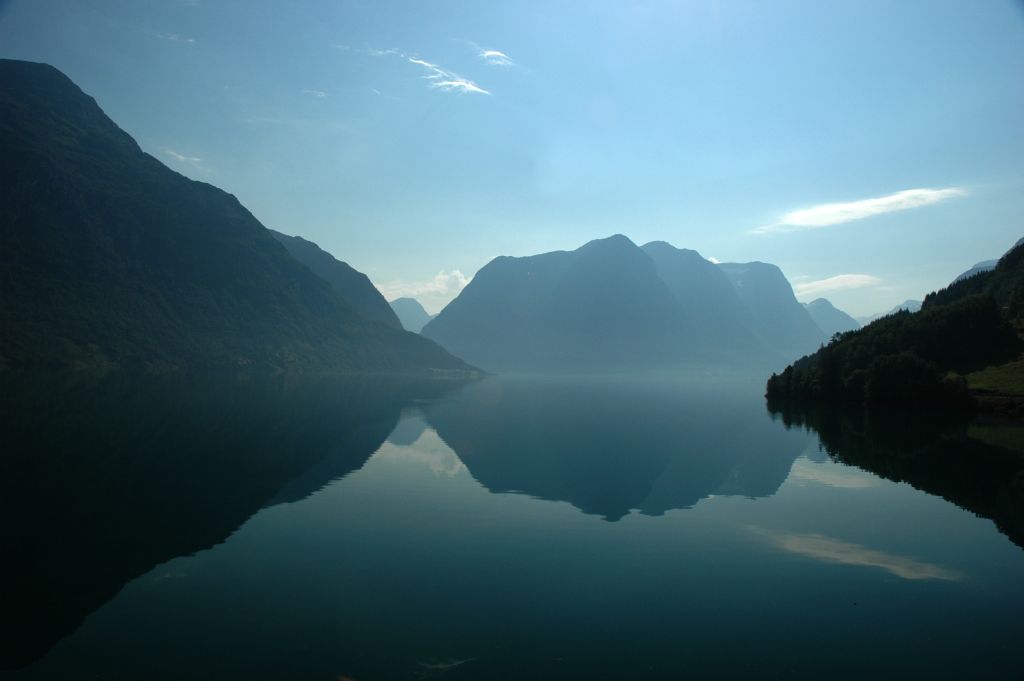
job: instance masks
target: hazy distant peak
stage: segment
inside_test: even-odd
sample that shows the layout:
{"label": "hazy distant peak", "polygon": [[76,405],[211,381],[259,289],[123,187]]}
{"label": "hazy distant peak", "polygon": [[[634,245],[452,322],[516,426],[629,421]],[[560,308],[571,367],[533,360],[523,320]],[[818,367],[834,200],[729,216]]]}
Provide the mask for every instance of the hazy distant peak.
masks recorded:
{"label": "hazy distant peak", "polygon": [[720,263],[716,266],[727,275],[736,287],[757,286],[769,286],[788,291],[792,294],[792,286],[779,267],[773,264],[755,261],[744,263]]}
{"label": "hazy distant peak", "polygon": [[698,258],[709,263],[712,262],[705,258],[696,250],[684,248],[678,248],[667,242],[663,241],[652,241],[641,246],[641,250],[649,254],[659,254],[678,253],[690,258]]}
{"label": "hazy distant peak", "polygon": [[389,302],[390,306],[397,316],[403,328],[408,331],[419,333],[426,324],[430,321],[431,317],[422,306],[419,301],[414,298],[408,297],[401,297]]}
{"label": "hazy distant peak", "polygon": [[891,315],[897,312],[906,311],[913,313],[918,312],[922,306],[922,301],[912,299],[908,299],[896,306],[885,312],[865,317],[858,317],[857,321],[863,325],[866,325],[880,318]]}
{"label": "hazy distant peak", "polygon": [[819,298],[803,305],[813,320],[828,338],[835,334],[860,328],[860,323],[850,315],[834,306],[828,299]]}
{"label": "hazy distant peak", "polygon": [[636,244],[630,239],[624,235],[620,234],[615,234],[605,238],[593,240],[585,244],[577,250],[581,252],[600,249],[601,250],[620,250],[626,248],[637,248]]}

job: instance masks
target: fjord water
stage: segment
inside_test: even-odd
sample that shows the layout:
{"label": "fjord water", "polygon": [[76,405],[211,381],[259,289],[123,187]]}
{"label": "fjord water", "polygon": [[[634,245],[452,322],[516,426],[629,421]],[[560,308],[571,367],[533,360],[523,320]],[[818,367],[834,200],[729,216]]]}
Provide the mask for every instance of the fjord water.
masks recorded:
{"label": "fjord water", "polygon": [[[232,380],[165,378],[9,382],[4,407],[3,517],[5,630],[3,678],[474,679],[555,678],[1012,678],[1019,670],[1019,620],[1024,608],[1024,554],[1019,545],[1019,497],[1010,496],[1020,456],[994,444],[1014,439],[996,428],[953,428],[931,437],[918,431],[876,440],[863,424],[769,414],[759,378],[533,380],[495,377],[472,383],[288,379]],[[946,461],[959,447],[983,463],[927,468],[917,464],[938,448]]]}

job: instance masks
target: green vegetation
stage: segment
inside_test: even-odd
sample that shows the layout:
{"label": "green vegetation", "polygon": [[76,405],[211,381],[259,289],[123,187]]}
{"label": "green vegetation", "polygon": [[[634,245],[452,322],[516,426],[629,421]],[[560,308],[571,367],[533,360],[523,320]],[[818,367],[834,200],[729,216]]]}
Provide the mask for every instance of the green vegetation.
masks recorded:
{"label": "green vegetation", "polygon": [[1024,359],[996,366],[992,366],[979,371],[968,374],[966,378],[968,387],[972,391],[1024,396]]}
{"label": "green vegetation", "polygon": [[862,404],[894,404],[963,409],[976,405],[970,391],[998,384],[1004,392],[1024,394],[1023,372],[1012,364],[998,369],[985,369],[1018,360],[1023,346],[1019,334],[1024,316],[1024,247],[1017,247],[1005,255],[994,270],[966,278],[926,297],[920,313],[899,312],[877,320],[863,329],[839,334],[817,352],[799,360],[768,380],[767,395],[772,400],[806,400]]}

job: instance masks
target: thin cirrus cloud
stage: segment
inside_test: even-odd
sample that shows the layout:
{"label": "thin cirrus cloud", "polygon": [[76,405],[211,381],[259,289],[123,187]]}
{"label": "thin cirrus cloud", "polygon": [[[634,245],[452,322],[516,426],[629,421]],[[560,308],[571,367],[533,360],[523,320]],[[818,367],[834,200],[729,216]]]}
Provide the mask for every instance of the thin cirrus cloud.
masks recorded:
{"label": "thin cirrus cloud", "polygon": [[932,205],[946,200],[963,196],[968,192],[958,186],[938,189],[921,188],[904,190],[883,196],[847,202],[828,203],[797,210],[785,214],[775,223],[750,230],[751,234],[762,234],[794,232],[821,228],[864,219],[884,214]]}
{"label": "thin cirrus cloud", "polygon": [[849,273],[837,275],[823,279],[808,281],[801,281],[793,284],[793,290],[797,297],[807,297],[829,292],[877,286],[883,281],[874,275]]}
{"label": "thin cirrus cloud", "polygon": [[448,92],[470,93],[490,95],[491,93],[470,80],[462,77],[437,65],[418,58],[406,57],[407,61],[425,68],[428,72],[423,78],[431,81],[431,87]]}
{"label": "thin cirrus cloud", "polygon": [[396,48],[381,49],[369,48],[364,52],[373,57],[381,57],[396,56],[409,63],[425,69],[426,73],[422,77],[430,83],[430,87],[441,91],[465,94],[481,94],[488,95],[492,93],[475,82],[441,66],[416,56],[411,56]]}
{"label": "thin cirrus cloud", "polygon": [[169,156],[181,163],[185,163],[193,165],[199,165],[203,162],[201,158],[182,154],[174,150],[168,148],[163,151]]}
{"label": "thin cirrus cloud", "polygon": [[514,66],[515,62],[506,54],[500,51],[491,49],[478,49],[478,56],[487,63],[495,66],[508,67]]}

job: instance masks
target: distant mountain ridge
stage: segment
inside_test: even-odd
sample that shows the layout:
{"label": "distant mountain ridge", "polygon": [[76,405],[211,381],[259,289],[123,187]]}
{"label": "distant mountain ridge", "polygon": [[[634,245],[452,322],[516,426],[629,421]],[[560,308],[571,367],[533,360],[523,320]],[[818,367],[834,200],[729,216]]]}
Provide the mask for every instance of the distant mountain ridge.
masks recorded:
{"label": "distant mountain ridge", "polygon": [[830,338],[836,334],[860,328],[861,324],[851,316],[835,307],[831,302],[823,298],[819,298],[803,305],[819,328],[825,333],[826,337]]}
{"label": "distant mountain ridge", "polygon": [[904,311],[912,313],[918,312],[921,309],[922,301],[912,299],[908,299],[888,311],[864,317],[857,317],[856,320],[861,326],[865,326],[879,319]]}
{"label": "distant mountain ridge", "polygon": [[234,197],[210,185],[186,179],[147,154],[68,78],[49,65],[0,59],[0,243],[0,366],[255,368],[344,372],[414,372],[469,369],[465,364],[427,340],[365,317],[328,283],[297,261]]}
{"label": "distant mountain ridge", "polygon": [[715,265],[694,252],[657,241],[639,247],[622,234],[589,242],[574,251],[560,251],[519,258],[498,257],[481,269],[455,300],[424,327],[422,333],[471,363],[491,371],[526,371],[661,368],[692,363],[768,366],[815,350],[826,338],[794,296],[792,288],[777,267],[761,263]]}
{"label": "distant mountain ridge", "polygon": [[748,326],[765,345],[778,356],[791,359],[815,351],[827,338],[826,334],[817,326],[806,309],[796,300],[791,285],[777,266],[760,262],[744,263],[722,263],[718,265],[732,283],[739,297],[746,305]]}
{"label": "distant mountain ridge", "polygon": [[619,235],[590,242],[575,251],[561,251],[520,258],[497,257],[485,266],[449,305],[423,328],[422,334],[486,370],[503,371],[572,369],[585,370],[600,367],[633,367],[646,364],[653,358],[676,359],[683,357],[686,340],[684,316],[665,283],[660,279],[650,258],[626,237]]}
{"label": "distant mountain ridge", "polygon": [[422,329],[432,318],[415,298],[403,297],[390,301],[389,305],[396,315],[402,326],[405,330],[415,333],[419,333]]}
{"label": "distant mountain ridge", "polygon": [[[1000,260],[998,258],[984,261],[977,263],[969,269],[957,276],[951,283],[952,284],[981,273],[994,270]],[[1024,238],[1017,241],[1006,253],[1023,244],[1024,244]]]}

